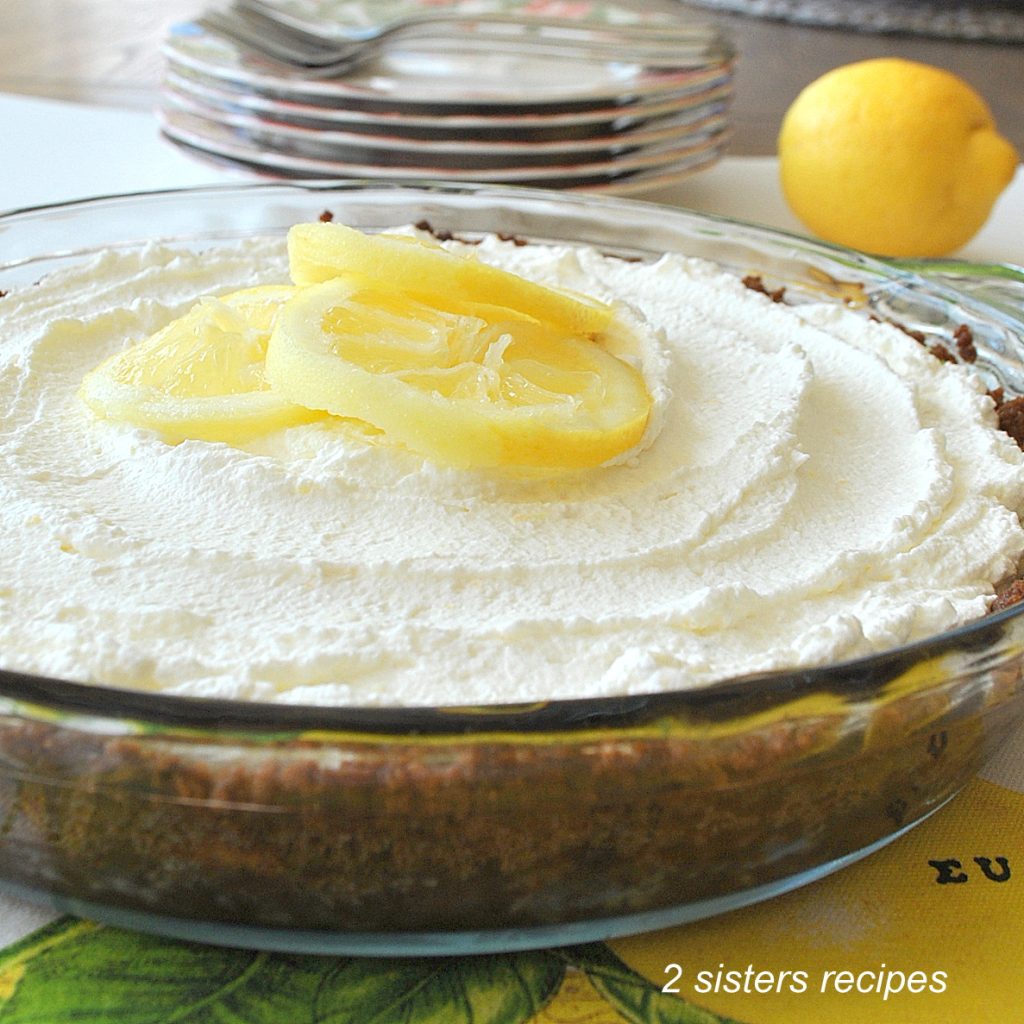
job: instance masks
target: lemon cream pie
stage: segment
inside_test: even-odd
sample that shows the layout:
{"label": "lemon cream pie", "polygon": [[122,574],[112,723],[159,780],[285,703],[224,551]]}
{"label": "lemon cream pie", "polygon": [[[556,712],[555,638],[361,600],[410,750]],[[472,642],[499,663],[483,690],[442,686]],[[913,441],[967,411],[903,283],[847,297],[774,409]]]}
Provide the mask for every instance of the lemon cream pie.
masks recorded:
{"label": "lemon cream pie", "polygon": [[580,249],[499,239],[440,244],[415,228],[371,238],[330,223],[293,228],[289,252],[281,239],[225,245],[203,252],[154,245],[142,252],[107,253],[0,300],[0,545],[0,656],[5,669],[167,693],[319,704],[376,705],[471,704],[678,690],[758,670],[829,663],[921,638],[986,614],[997,582],[1014,573],[1023,550],[1024,457],[997,425],[992,398],[971,368],[940,362],[900,330],[834,304],[779,304],[709,263],[674,254],[646,264]]}

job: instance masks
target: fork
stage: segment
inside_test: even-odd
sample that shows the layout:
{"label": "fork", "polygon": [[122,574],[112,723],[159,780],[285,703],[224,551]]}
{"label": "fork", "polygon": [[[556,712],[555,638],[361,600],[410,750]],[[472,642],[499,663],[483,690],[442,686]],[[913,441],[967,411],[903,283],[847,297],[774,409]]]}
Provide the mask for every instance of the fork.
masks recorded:
{"label": "fork", "polygon": [[380,26],[345,28],[329,36],[318,34],[257,0],[236,0],[230,7],[209,9],[193,20],[202,28],[228,38],[309,77],[340,77],[376,55],[396,39],[421,38],[449,39],[461,45],[467,41],[497,49],[512,47],[514,52],[583,59],[641,60],[649,66],[670,66],[677,69],[731,59],[732,55],[712,28],[704,25],[610,26],[581,25],[561,19],[491,14],[460,15],[450,11],[438,11],[401,18]]}

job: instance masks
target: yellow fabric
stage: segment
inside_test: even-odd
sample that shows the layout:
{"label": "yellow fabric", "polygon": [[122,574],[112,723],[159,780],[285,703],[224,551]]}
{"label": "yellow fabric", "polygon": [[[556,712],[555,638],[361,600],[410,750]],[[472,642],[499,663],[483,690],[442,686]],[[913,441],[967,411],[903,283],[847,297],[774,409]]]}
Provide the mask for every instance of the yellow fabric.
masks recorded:
{"label": "yellow fabric", "polygon": [[[1020,1020],[1024,981],[1024,853],[1024,795],[978,778],[948,806],[895,843],[843,871],[785,896],[704,922],[609,943],[626,963],[661,986],[670,979],[665,966],[675,962],[684,970],[677,989],[689,1002],[750,1024],[791,1024],[796,1020],[822,1024],[858,1024],[878,1020],[911,1024],[956,1021],[962,1024]],[[699,970],[717,971],[722,963],[726,970],[799,971],[807,972],[807,992],[791,993],[787,976],[781,993],[700,994],[694,990]],[[943,980],[930,977],[944,971],[944,992],[894,993],[885,998],[883,993],[836,992],[819,990],[825,971],[925,973],[936,988]],[[932,866],[932,862],[956,861],[961,865]],[[1019,858],[1022,875],[1013,875]],[[967,881],[938,881],[949,876]]]}

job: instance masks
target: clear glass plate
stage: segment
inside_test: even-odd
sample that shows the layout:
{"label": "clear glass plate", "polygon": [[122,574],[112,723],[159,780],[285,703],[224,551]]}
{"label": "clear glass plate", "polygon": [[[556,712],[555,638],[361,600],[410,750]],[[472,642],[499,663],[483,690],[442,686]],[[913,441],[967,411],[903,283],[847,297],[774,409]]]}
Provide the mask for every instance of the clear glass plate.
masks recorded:
{"label": "clear glass plate", "polygon": [[[1024,720],[1024,608],[1016,606],[936,637],[858,660],[729,680],[688,692],[469,708],[316,708],[162,696],[0,671],[0,877],[8,887],[69,910],[158,932],[238,945],[317,952],[418,954],[518,949],[599,939],[688,920],[771,896],[834,870],[895,838],[950,800]],[[223,240],[277,234],[328,209],[337,219],[367,229],[420,220],[465,236],[497,230],[532,240],[592,245],[627,258],[651,259],[668,250],[702,256],[786,290],[787,302],[836,300],[948,341],[960,323],[972,329],[981,373],[1014,393],[1024,393],[1024,328],[1013,296],[1024,275],[1013,268],[928,263],[907,269],[787,234],[652,204],[520,189],[439,184],[419,187],[354,182],[214,188],[91,200],[0,216],[0,290],[16,290],[103,249],[135,249],[159,237],[199,249]]]}
{"label": "clear glass plate", "polygon": [[435,128],[435,135],[422,139],[382,132],[374,136],[338,128],[325,122],[309,123],[303,114],[294,121],[294,110],[251,112],[235,103],[200,98],[193,92],[165,85],[162,92],[165,110],[182,112],[218,124],[264,148],[292,154],[379,165],[413,166],[427,164],[459,170],[594,162],[661,145],[683,144],[690,139],[713,132],[724,132],[728,125],[725,98],[714,98],[706,102],[690,103],[667,116],[605,134],[571,138],[529,139],[515,137],[510,139],[446,137]]}
{"label": "clear glass plate", "polygon": [[391,49],[343,78],[313,79],[255,55],[189,21],[173,27],[162,49],[170,66],[275,97],[342,104],[357,109],[382,111],[450,113],[529,111],[546,112],[584,110],[636,102],[638,98],[707,88],[712,82],[731,79],[734,58],[725,41],[707,60],[677,68],[650,68],[634,60],[574,60],[568,74],[565,60],[514,52],[498,53],[490,46],[480,51],[468,44],[420,43],[415,50]]}
{"label": "clear glass plate", "polygon": [[410,153],[405,158],[382,158],[380,163],[358,161],[356,152],[347,160],[309,151],[309,147],[268,148],[265,136],[255,140],[249,131],[180,110],[166,109],[158,114],[162,131],[169,139],[190,149],[277,176],[300,178],[354,177],[388,180],[418,181],[443,178],[462,182],[492,182],[579,190],[626,191],[656,187],[668,177],[674,180],[712,165],[721,156],[730,134],[721,124],[675,139],[617,154],[572,159],[563,153],[548,161],[540,154],[532,164],[460,157],[453,161],[435,153]]}
{"label": "clear glass plate", "polygon": [[409,139],[481,141],[485,140],[529,142],[567,141],[636,130],[660,118],[681,114],[694,107],[712,103],[728,104],[732,91],[731,75],[720,75],[705,88],[662,93],[650,98],[635,98],[629,102],[569,111],[515,111],[472,113],[419,112],[358,109],[344,102],[337,104],[332,97],[280,97],[272,90],[262,90],[211,78],[191,68],[168,66],[164,79],[164,87],[217,108],[315,128],[323,128],[375,135],[394,135]]}

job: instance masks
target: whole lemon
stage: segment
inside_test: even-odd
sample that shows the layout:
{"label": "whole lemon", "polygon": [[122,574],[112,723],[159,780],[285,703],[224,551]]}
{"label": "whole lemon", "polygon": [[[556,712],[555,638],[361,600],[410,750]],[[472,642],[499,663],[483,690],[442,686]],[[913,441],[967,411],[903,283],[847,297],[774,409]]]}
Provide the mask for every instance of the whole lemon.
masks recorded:
{"label": "whole lemon", "polygon": [[972,87],[950,71],[898,58],[877,58],[839,67],[818,78],[800,93],[783,118],[778,144],[782,188],[792,210],[811,231],[827,240],[885,256],[942,256],[966,243],[984,224],[995,201],[1013,177],[1019,157],[1013,146],[997,132],[990,108]]}

